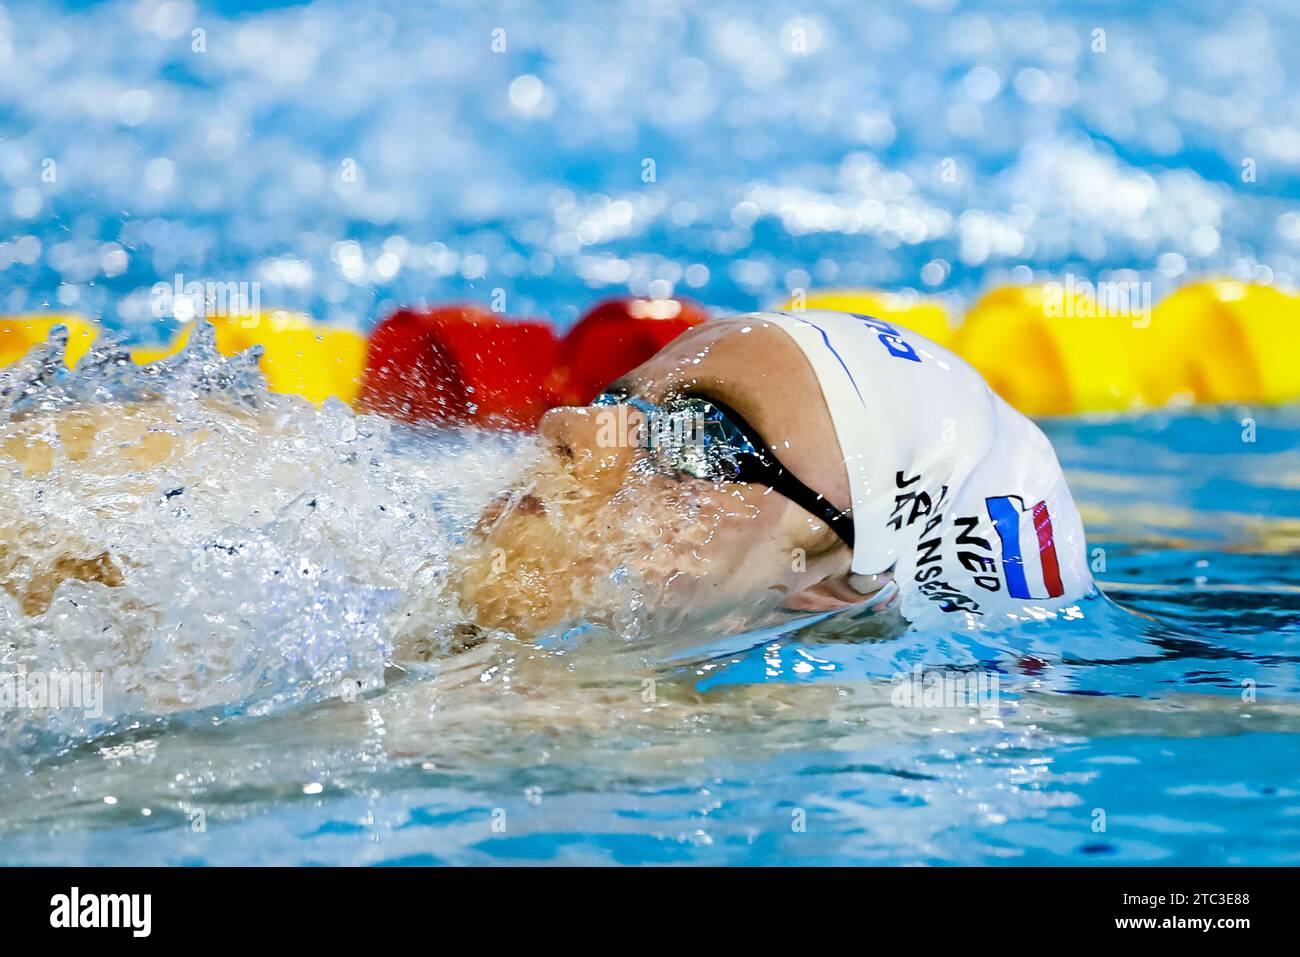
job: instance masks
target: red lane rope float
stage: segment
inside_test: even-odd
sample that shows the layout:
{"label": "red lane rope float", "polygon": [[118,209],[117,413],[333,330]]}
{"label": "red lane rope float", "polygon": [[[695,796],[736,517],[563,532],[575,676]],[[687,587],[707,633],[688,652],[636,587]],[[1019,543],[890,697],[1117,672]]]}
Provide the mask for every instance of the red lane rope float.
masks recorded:
{"label": "red lane rope float", "polygon": [[366,367],[357,401],[357,407],[408,421],[529,429],[554,402],[546,386],[558,354],[558,340],[550,325],[541,321],[505,319],[477,306],[464,304],[420,311],[401,309],[379,324],[369,338]]}
{"label": "red lane rope float", "polygon": [[647,360],[681,332],[707,319],[707,313],[695,304],[673,299],[617,299],[604,301],[585,314],[561,342],[546,322],[507,319],[470,304],[417,311],[402,309],[385,319],[370,335],[366,366],[357,400],[357,407],[408,421],[530,429],[549,407],[587,403],[605,386]]}
{"label": "red lane rope float", "polygon": [[586,405],[608,384],[645,362],[681,333],[709,317],[703,308],[689,301],[677,299],[622,298],[603,301],[585,313],[560,343],[558,363],[550,380],[550,388],[556,405]]}

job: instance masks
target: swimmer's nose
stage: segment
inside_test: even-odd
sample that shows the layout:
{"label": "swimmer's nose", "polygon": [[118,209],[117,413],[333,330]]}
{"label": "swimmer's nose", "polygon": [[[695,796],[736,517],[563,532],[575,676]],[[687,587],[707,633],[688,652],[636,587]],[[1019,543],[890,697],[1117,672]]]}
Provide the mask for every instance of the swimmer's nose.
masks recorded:
{"label": "swimmer's nose", "polygon": [[554,452],[571,463],[577,473],[589,475],[614,469],[624,470],[638,454],[637,431],[644,420],[640,411],[627,406],[603,406],[599,407],[562,407],[549,410],[540,420],[538,433]]}

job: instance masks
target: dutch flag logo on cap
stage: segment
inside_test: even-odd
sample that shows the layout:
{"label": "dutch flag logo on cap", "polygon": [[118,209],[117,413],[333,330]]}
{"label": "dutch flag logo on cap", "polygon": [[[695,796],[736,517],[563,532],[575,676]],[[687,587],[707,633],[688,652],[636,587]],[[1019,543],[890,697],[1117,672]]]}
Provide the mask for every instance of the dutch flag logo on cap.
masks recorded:
{"label": "dutch flag logo on cap", "polygon": [[1040,501],[1030,509],[1025,507],[1023,499],[1017,496],[987,497],[986,506],[1001,542],[1003,570],[1010,596],[1023,599],[1060,597],[1064,591],[1053,536],[1052,523],[1046,502]]}

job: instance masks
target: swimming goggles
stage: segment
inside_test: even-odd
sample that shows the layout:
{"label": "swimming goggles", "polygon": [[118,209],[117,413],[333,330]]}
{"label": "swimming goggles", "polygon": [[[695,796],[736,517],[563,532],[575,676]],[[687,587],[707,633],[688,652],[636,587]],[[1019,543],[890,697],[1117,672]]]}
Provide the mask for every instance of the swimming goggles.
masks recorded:
{"label": "swimming goggles", "polygon": [[762,484],[789,499],[814,516],[823,521],[852,549],[854,542],[854,528],[851,514],[839,510],[822,495],[804,484],[779,462],[756,431],[736,412],[718,401],[699,397],[674,397],[661,404],[655,404],[621,391],[604,391],[591,402],[595,406],[627,405],[640,411],[647,419],[640,432],[638,444],[650,451],[658,462],[677,472],[699,479],[714,481]]}

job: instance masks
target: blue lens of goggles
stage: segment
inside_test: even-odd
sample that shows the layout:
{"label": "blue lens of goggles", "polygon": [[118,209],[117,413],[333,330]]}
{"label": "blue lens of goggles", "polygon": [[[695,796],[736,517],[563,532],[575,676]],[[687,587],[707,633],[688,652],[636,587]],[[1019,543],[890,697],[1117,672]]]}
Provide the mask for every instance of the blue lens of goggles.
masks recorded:
{"label": "blue lens of goggles", "polygon": [[652,452],[655,460],[673,470],[699,479],[763,484],[791,500],[809,513],[822,520],[852,549],[854,541],[854,528],[850,511],[841,512],[820,494],[803,483],[769,452],[761,437],[735,412],[716,402],[697,397],[679,397],[658,405],[628,394],[613,391],[600,394],[591,404],[598,406],[627,405],[643,413],[648,421],[641,434],[643,447]]}
{"label": "blue lens of goggles", "polygon": [[645,427],[640,430],[642,447],[652,452],[657,460],[672,469],[696,478],[723,481],[737,481],[743,472],[742,457],[765,458],[749,437],[715,404],[705,399],[690,397],[674,398],[662,404],[654,404],[638,397],[605,391],[591,402],[597,406],[627,405],[640,411],[646,418]]}

